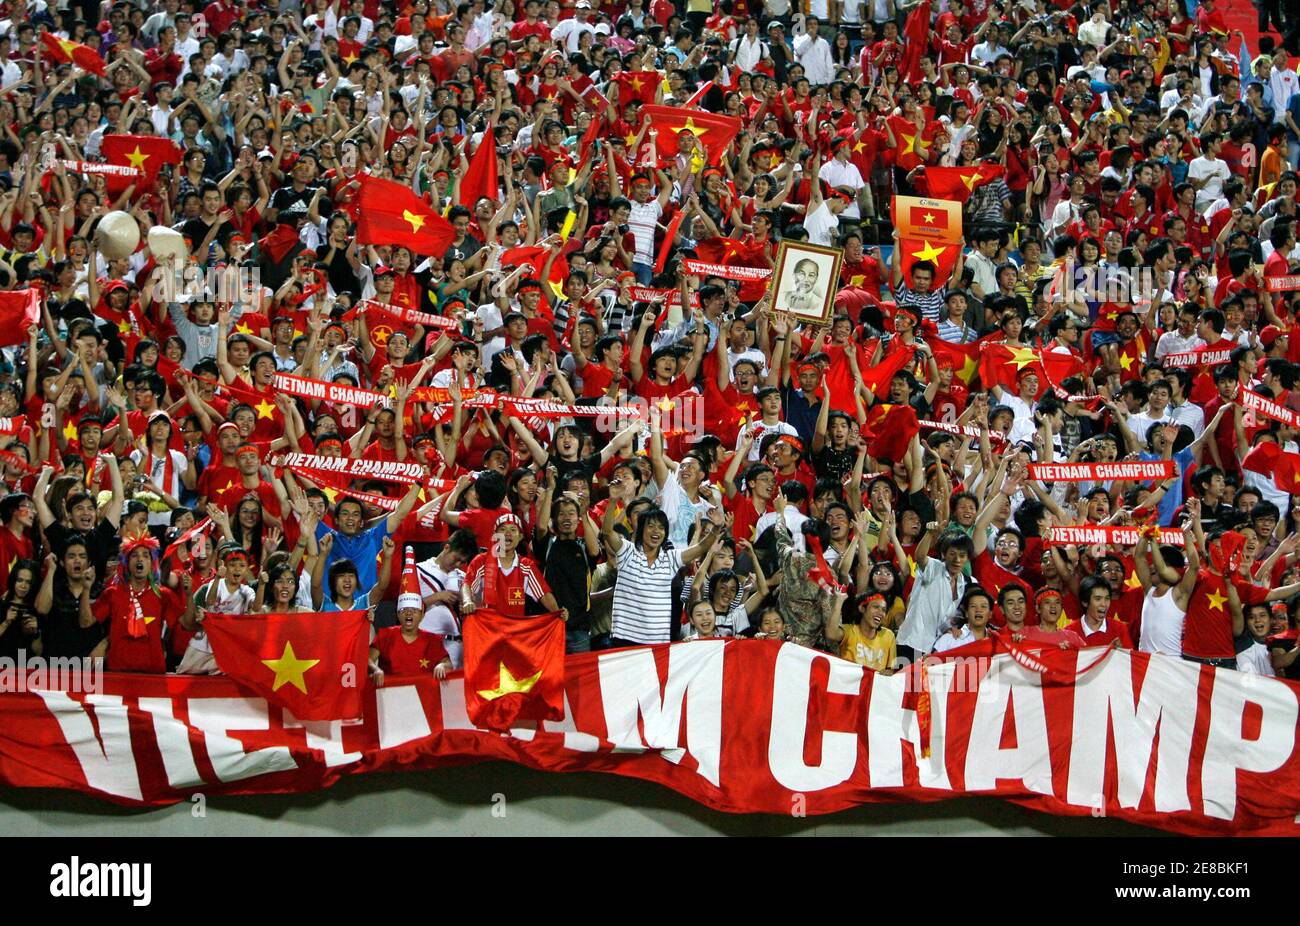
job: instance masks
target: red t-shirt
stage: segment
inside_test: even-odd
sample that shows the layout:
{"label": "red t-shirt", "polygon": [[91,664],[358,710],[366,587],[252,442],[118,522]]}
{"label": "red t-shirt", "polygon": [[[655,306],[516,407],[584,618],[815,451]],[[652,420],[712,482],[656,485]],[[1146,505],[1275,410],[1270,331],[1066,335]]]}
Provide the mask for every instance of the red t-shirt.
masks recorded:
{"label": "red t-shirt", "polygon": [[[134,596],[128,586],[117,582],[103,591],[92,607],[95,618],[101,623],[108,622],[108,645],[107,668],[111,671],[130,671],[162,674],[166,671],[165,657],[162,639],[164,627],[175,627],[184,608],[184,603],[178,593],[163,586],[158,592],[148,588]],[[136,612],[132,598],[137,602],[145,623],[145,637],[133,637],[129,635],[130,618]]]}
{"label": "red t-shirt", "polygon": [[589,363],[578,371],[583,381],[582,397],[597,398],[606,394],[616,374],[602,363],[593,363]]}
{"label": "red t-shirt", "polygon": [[509,509],[501,507],[492,509],[469,509],[459,512],[458,524],[460,528],[468,529],[473,532],[481,549],[487,549],[491,547],[491,538],[496,521],[503,515],[510,513]]}
{"label": "red t-shirt", "polygon": [[1107,619],[1103,629],[1096,631],[1089,631],[1083,620],[1074,620],[1064,631],[1068,633],[1073,633],[1083,638],[1087,646],[1101,646],[1108,645],[1113,641],[1118,641],[1121,648],[1132,649],[1133,645],[1126,626],[1122,622],[1112,619]]}
{"label": "red t-shirt", "polygon": [[539,601],[551,592],[542,575],[540,567],[531,559],[516,555],[515,565],[507,571],[499,566],[492,572],[496,575],[495,583],[489,587],[487,560],[494,554],[480,553],[470,564],[466,572],[465,583],[481,594],[485,605],[507,616],[526,616],[526,598]]}
{"label": "red t-shirt", "polygon": [[371,645],[379,651],[379,663],[381,670],[388,674],[399,675],[419,675],[429,673],[448,656],[440,635],[420,630],[415,641],[407,641],[402,635],[401,628],[396,625],[380,629]]}
{"label": "red t-shirt", "polygon": [[1232,630],[1232,621],[1227,600],[1225,579],[1202,568],[1188,606],[1183,633],[1183,654],[1199,658],[1232,658],[1235,654]]}

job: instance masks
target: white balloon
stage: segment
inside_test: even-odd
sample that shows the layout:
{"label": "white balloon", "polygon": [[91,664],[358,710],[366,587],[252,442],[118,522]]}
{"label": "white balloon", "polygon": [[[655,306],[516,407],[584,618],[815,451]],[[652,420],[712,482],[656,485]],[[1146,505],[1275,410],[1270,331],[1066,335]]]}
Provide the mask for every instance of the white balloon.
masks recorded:
{"label": "white balloon", "polygon": [[128,257],[137,249],[140,239],[139,226],[134,216],[122,211],[113,211],[108,213],[100,220],[95,233],[96,246],[108,259],[116,259]]}
{"label": "white balloon", "polygon": [[183,235],[178,231],[172,228],[164,226],[155,226],[149,230],[147,237],[148,244],[151,252],[159,264],[165,264],[169,258],[181,261],[187,256],[188,252]]}

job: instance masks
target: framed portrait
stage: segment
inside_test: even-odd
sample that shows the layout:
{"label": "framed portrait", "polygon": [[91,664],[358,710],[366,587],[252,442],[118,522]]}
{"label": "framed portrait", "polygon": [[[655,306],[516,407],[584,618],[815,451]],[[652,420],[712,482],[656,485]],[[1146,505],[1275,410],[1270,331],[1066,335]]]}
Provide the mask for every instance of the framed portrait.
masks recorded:
{"label": "framed portrait", "polygon": [[832,317],[834,298],[837,290],[843,253],[840,249],[787,240],[781,243],[777,256],[770,289],[772,311],[787,312],[803,322],[818,325],[829,324]]}

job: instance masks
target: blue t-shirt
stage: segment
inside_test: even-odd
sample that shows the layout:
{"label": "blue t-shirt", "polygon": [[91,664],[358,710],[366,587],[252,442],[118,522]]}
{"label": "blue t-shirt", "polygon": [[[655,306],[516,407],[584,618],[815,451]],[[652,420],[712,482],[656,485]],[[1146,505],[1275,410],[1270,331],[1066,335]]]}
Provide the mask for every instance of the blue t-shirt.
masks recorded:
{"label": "blue t-shirt", "polygon": [[323,524],[317,524],[316,536],[318,541],[327,534],[334,534],[333,545],[324,567],[327,574],[330,567],[339,560],[348,559],[356,566],[358,577],[358,591],[366,593],[376,584],[378,567],[377,562],[384,538],[388,536],[387,518],[371,528],[351,536],[330,529]]}
{"label": "blue t-shirt", "polygon": [[[352,606],[348,609],[353,611],[367,610],[370,606],[369,595],[371,591],[367,590],[364,594],[354,594]],[[320,612],[334,612],[342,610],[332,598],[331,589],[325,588]]]}
{"label": "blue t-shirt", "polygon": [[[1193,464],[1193,455],[1190,448],[1186,448],[1173,454],[1177,479],[1168,489],[1157,506],[1159,524],[1163,527],[1172,526],[1174,514],[1183,504],[1183,478],[1187,470]],[[1138,457],[1143,461],[1156,461],[1162,458],[1154,453],[1143,452]]]}

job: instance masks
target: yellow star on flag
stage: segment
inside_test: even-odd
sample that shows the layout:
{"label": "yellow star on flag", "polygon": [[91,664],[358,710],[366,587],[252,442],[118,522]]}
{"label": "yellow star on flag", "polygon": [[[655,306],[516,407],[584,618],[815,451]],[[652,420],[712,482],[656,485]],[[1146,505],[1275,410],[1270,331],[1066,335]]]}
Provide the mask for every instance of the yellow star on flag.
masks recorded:
{"label": "yellow star on flag", "polygon": [[124,319],[118,323],[117,327],[120,334],[124,336],[130,334],[132,330],[130,323]]}
{"label": "yellow star on flag", "polygon": [[851,276],[849,283],[850,287],[862,287],[865,282],[865,275],[860,274]]}
{"label": "yellow star on flag", "polygon": [[1136,572],[1132,572],[1127,578],[1123,586],[1125,590],[1140,588],[1141,584]]}
{"label": "yellow star on flag", "polygon": [[978,171],[974,174],[969,176],[962,176],[962,181],[972,193],[975,184],[983,179],[982,175]]}
{"label": "yellow star on flag", "polygon": [[1222,611],[1224,610],[1223,605],[1227,600],[1225,596],[1212,592],[1207,596],[1210,608]]}
{"label": "yellow star on flag", "polygon": [[336,489],[326,486],[320,486],[321,491],[326,495],[332,507],[337,501],[339,494]]}
{"label": "yellow star on flag", "polygon": [[142,152],[139,145],[137,144],[134,151],[125,154],[132,167],[142,170],[144,169],[144,165],[151,155]]}
{"label": "yellow star on flag", "polygon": [[231,479],[222,490],[223,493],[229,492],[234,486],[233,479]]}
{"label": "yellow star on flag", "polygon": [[357,60],[358,60],[358,57],[355,53],[350,55],[345,55],[342,60],[349,66]]}
{"label": "yellow star on flag", "polygon": [[916,135],[908,136],[903,134],[900,138],[906,143],[903,150],[903,153],[915,153],[915,143]]}
{"label": "yellow star on flag", "polygon": [[425,216],[415,214],[408,210],[403,210],[403,219],[410,224],[412,228],[412,232],[419,232],[426,220]]}
{"label": "yellow star on flag", "polygon": [[1132,367],[1133,359],[1129,354],[1124,354],[1119,357],[1119,362],[1123,370],[1127,371]]}
{"label": "yellow star on flag", "polygon": [[[671,411],[675,406],[674,402],[669,397],[665,396],[657,403],[657,407],[664,411]],[[1296,478],[1300,478],[1299,474]]]}
{"label": "yellow star on flag", "polygon": [[674,130],[675,133],[679,134],[683,132],[689,132],[697,137],[697,138],[707,133],[708,129],[704,127],[697,126],[694,122],[692,117],[688,116],[684,125],[680,128]]}
{"label": "yellow star on flag", "polygon": [[489,701],[495,700],[506,695],[517,693],[521,694],[529,692],[541,677],[542,671],[523,679],[517,679],[510,671],[502,661],[499,665],[499,683],[497,689],[487,690],[478,690],[479,696]]}
{"label": "yellow star on flag", "polygon": [[955,374],[963,381],[968,384],[972,381],[978,370],[978,363],[972,358],[968,356],[964,358],[963,367]]}
{"label": "yellow star on flag", "polygon": [[291,641],[286,641],[281,657],[274,659],[260,660],[276,674],[271,691],[276,691],[286,683],[291,684],[304,694],[308,694],[304,677],[305,673],[321,661],[317,659],[305,660],[297,658]]}
{"label": "yellow star on flag", "polygon": [[634,77],[630,80],[629,84],[633,90],[639,93],[644,85],[639,77]]}
{"label": "yellow star on flag", "polygon": [[865,144],[862,140],[858,140],[852,149],[855,152],[860,152],[865,150]]}
{"label": "yellow star on flag", "polygon": [[1017,371],[1038,362],[1038,357],[1031,348],[1009,348],[1013,356],[1010,361],[1016,364]]}
{"label": "yellow star on flag", "polygon": [[77,429],[73,422],[67,421],[63,429],[63,435],[66,441],[76,440],[77,436]]}
{"label": "yellow star on flag", "polygon": [[636,136],[633,134],[628,134],[625,138],[625,143],[628,148],[632,148],[636,141]]}
{"label": "yellow star on flag", "polygon": [[273,414],[275,406],[271,402],[264,400],[255,407],[259,419],[263,418],[273,420]]}
{"label": "yellow star on flag", "polygon": [[947,250],[947,245],[936,248],[931,242],[926,241],[922,250],[912,253],[913,257],[919,260],[937,262],[938,258]]}
{"label": "yellow star on flag", "polygon": [[240,334],[249,335],[253,334],[251,327],[246,323],[242,323],[236,326],[235,331]]}
{"label": "yellow star on flag", "polygon": [[68,39],[61,38],[56,36],[55,39],[63,53],[70,58],[78,46],[76,43]]}
{"label": "yellow star on flag", "polygon": [[935,215],[932,213],[926,213],[924,216],[925,223],[928,225],[934,224],[935,220]]}

